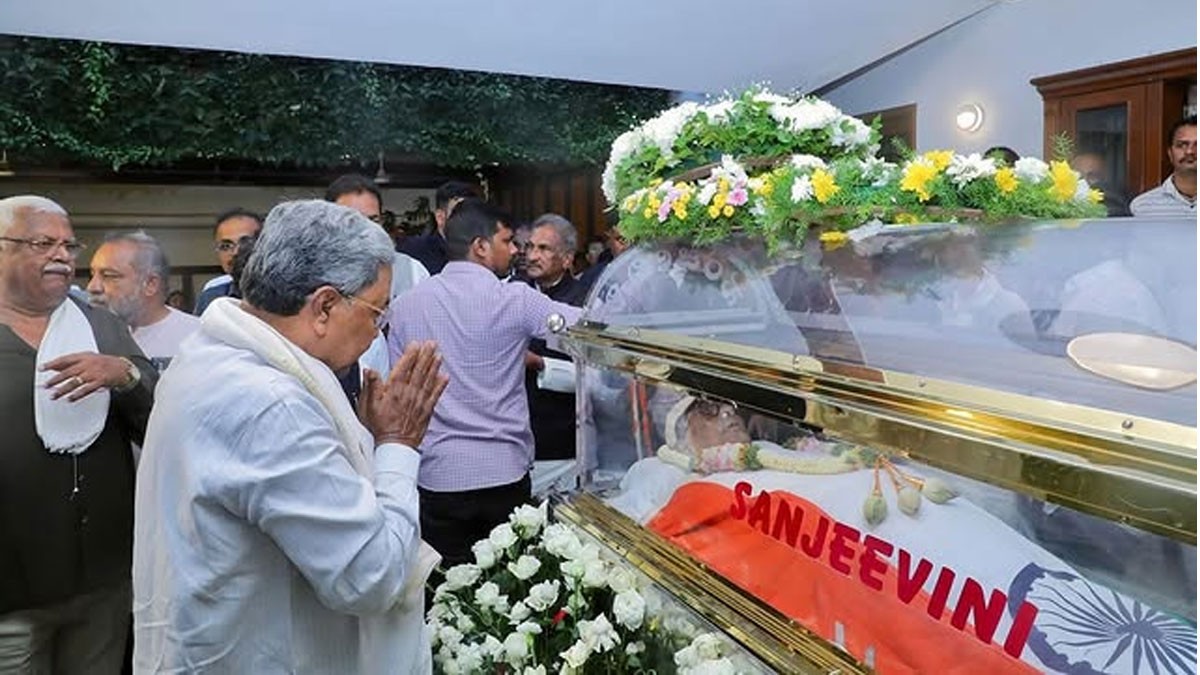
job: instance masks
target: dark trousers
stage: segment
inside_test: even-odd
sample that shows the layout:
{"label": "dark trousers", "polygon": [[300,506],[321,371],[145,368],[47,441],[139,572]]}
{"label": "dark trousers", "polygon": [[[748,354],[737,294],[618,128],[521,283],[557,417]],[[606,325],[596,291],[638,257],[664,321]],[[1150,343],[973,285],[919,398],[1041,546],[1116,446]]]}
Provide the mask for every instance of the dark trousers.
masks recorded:
{"label": "dark trousers", "polygon": [[517,506],[529,502],[531,495],[531,477],[527,474],[514,483],[484,489],[452,492],[439,492],[420,488],[420,517],[422,538],[443,556],[441,567],[447,569],[458,564],[475,562],[471,547],[476,541],[487,537],[495,526],[507,521],[510,514]]}

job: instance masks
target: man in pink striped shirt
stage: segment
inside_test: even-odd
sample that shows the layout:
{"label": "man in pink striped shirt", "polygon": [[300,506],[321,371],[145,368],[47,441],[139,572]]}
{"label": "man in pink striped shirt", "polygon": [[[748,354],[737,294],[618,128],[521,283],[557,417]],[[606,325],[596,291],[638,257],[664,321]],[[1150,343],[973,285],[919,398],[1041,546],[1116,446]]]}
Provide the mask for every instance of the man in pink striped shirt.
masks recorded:
{"label": "man in pink striped shirt", "polygon": [[435,410],[421,448],[422,456],[418,481],[421,498],[421,526],[423,538],[442,554],[445,566],[472,561],[471,544],[484,537],[518,505],[528,500],[534,449],[524,379],[524,358],[530,339],[548,337],[547,319],[557,313],[571,325],[580,317],[581,309],[554,301],[527,285],[504,283],[515,248],[507,214],[480,199],[468,198],[458,205],[445,228],[449,261],[443,271],[392,302],[390,318],[389,351],[396,358],[410,341],[436,340],[450,382]]}

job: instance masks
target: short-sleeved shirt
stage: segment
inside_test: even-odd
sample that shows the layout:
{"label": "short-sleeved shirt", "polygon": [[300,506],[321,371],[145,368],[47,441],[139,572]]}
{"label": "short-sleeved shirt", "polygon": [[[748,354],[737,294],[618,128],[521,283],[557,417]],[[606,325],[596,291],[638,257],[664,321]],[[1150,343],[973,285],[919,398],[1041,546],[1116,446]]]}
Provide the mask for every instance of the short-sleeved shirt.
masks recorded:
{"label": "short-sleeved shirt", "polygon": [[1133,216],[1170,217],[1187,217],[1196,218],[1195,197],[1189,198],[1179,192],[1174,183],[1173,174],[1165,180],[1163,184],[1139,195],[1130,204],[1129,209]]}

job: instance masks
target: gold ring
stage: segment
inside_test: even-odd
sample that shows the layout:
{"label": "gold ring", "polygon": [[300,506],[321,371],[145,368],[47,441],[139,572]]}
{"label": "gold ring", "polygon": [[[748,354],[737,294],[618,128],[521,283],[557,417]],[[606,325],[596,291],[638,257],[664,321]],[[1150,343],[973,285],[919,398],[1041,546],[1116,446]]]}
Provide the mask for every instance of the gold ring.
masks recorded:
{"label": "gold ring", "polygon": [[77,388],[84,385],[84,380],[78,376],[73,376],[70,380],[73,388]]}

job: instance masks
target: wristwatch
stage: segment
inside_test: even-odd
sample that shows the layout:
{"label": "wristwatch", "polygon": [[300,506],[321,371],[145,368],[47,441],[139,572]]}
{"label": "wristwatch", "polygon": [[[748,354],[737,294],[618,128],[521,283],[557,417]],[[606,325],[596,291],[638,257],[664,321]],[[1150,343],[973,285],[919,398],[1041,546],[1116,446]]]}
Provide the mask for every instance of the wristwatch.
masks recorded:
{"label": "wristwatch", "polygon": [[122,362],[126,365],[127,369],[125,381],[113,388],[116,393],[124,393],[130,391],[140,383],[141,375],[140,369],[129,359],[125,357],[119,357]]}

